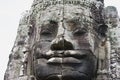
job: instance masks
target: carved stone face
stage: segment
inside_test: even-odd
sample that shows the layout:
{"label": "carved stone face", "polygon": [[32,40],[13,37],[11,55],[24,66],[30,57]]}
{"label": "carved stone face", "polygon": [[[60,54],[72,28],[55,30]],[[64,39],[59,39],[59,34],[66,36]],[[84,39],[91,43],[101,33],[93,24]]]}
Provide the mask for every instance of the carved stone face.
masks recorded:
{"label": "carved stone face", "polygon": [[55,8],[46,10],[41,13],[40,24],[40,39],[38,43],[35,47],[35,51],[34,56],[35,56],[35,60],[34,64],[35,64],[34,68],[35,72],[35,77],[36,75],[37,80],[92,80],[95,76],[97,68],[96,69],[97,64],[97,60],[94,54],[94,50],[95,50],[94,46],[95,42],[94,34],[91,31],[93,26],[92,25],[92,21],[91,23],[86,21],[81,21],[85,18],[89,20],[89,17],[85,17],[82,15],[88,15],[85,11],[76,7],[69,8],[69,6],[64,7],[64,11],[62,7],[55,9],[53,9]]}

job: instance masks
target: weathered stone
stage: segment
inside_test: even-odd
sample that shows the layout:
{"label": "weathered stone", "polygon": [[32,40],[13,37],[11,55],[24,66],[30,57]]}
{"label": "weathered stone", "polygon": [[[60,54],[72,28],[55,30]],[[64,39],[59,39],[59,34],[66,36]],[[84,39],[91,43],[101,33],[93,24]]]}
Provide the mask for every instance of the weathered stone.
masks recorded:
{"label": "weathered stone", "polygon": [[[34,1],[31,7],[31,10],[26,12],[20,21],[18,32],[14,46],[11,53],[9,62],[8,67],[6,71],[4,80],[112,80],[112,79],[116,80],[120,78],[119,74],[120,72],[115,72],[115,69],[119,70],[118,63],[116,63],[119,58],[119,57],[116,58],[117,55],[118,57],[119,47],[118,45],[116,51],[116,46],[114,40],[113,42],[111,41],[112,37],[108,32],[112,30],[107,28],[117,27],[116,26],[118,19],[117,10],[113,7],[107,7],[104,15],[104,0],[34,0]],[[109,18],[112,22],[112,26],[110,20],[109,22]],[[117,35],[116,38],[118,37]],[[107,76],[110,75],[112,76]]]}
{"label": "weathered stone", "polygon": [[108,35],[110,38],[111,45],[110,60],[110,66],[109,64],[110,68],[110,74],[111,72],[110,77],[115,80],[119,80],[120,78],[119,69],[120,65],[118,60],[120,60],[119,58],[120,56],[117,55],[119,54],[120,42],[119,31],[120,33],[119,29],[120,31],[119,26],[119,20],[118,13],[116,8],[112,6],[109,6],[105,9],[106,13],[106,22],[109,28],[108,31],[109,32]]}

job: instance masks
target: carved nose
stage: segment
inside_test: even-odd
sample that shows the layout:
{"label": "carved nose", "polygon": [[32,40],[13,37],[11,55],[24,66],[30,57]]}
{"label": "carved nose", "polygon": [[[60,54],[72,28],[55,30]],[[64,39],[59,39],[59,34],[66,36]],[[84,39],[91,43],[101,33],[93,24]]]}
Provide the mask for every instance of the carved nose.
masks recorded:
{"label": "carved nose", "polygon": [[74,49],[72,43],[68,41],[61,37],[62,38],[58,38],[54,40],[53,41],[51,45],[51,50],[73,50]]}

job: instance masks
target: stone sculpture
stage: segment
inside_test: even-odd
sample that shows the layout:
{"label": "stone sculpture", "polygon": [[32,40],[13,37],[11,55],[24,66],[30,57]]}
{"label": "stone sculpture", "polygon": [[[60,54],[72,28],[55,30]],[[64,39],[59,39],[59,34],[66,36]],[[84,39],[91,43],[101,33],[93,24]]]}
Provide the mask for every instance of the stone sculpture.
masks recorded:
{"label": "stone sculpture", "polygon": [[120,33],[119,29],[120,31],[119,27],[120,29],[119,25],[120,26],[119,24],[120,20],[119,22],[118,12],[116,8],[117,7],[111,6],[109,6],[105,8],[106,18],[106,24],[107,24],[109,28],[108,32],[109,30],[109,34],[108,34],[110,38],[110,42],[111,46],[110,49],[111,47],[110,52],[110,57],[109,55],[110,59],[110,66],[109,64],[110,70],[110,77],[114,80],[119,80],[120,78],[120,73],[119,75],[120,71],[119,69],[120,65],[119,58],[120,60],[119,56],[120,58],[119,54],[120,44],[120,40],[119,33],[120,35],[119,31]]}
{"label": "stone sculpture", "polygon": [[[95,36],[94,33],[91,32],[93,28],[92,29],[93,26],[88,25],[89,23],[84,22],[84,24],[82,24],[83,22],[79,20],[81,16],[87,19],[91,19],[90,18],[85,16],[85,15],[89,15],[80,9],[76,9],[79,7],[74,6],[70,8],[69,9],[70,6],[65,5],[64,8],[64,12],[63,9],[62,11],[63,7],[59,5],[57,8],[52,8],[52,7],[49,9],[44,11],[41,15],[42,18],[40,18],[40,28],[41,30],[39,35],[40,37],[39,41],[37,45],[35,45],[35,49],[34,53],[35,61],[40,62],[38,63],[34,62],[35,75],[37,79],[38,80],[40,79],[45,80],[54,80],[52,79],[59,80],[59,79],[66,80],[89,80],[93,80],[96,75],[97,67],[97,59],[93,51],[94,49],[95,40]],[[89,42],[91,39],[91,43]]]}
{"label": "stone sculpture", "polygon": [[[18,30],[18,35],[13,49],[17,47],[16,53],[13,52],[10,58],[10,62],[8,63],[8,67],[6,71],[5,78],[4,80],[108,80],[108,73],[109,67],[108,69],[109,62],[106,61],[109,60],[108,54],[109,56],[110,52],[110,43],[107,39],[107,32],[108,26],[105,24],[104,17],[103,7],[104,8],[103,0],[43,0],[34,0],[33,4],[30,11],[26,14],[25,14],[23,18],[20,22],[20,26]],[[20,57],[18,58],[13,58],[16,54]],[[15,67],[9,69],[11,62],[12,64],[13,62],[12,67]],[[106,72],[103,71],[104,69]],[[10,73],[15,73],[13,74]]]}

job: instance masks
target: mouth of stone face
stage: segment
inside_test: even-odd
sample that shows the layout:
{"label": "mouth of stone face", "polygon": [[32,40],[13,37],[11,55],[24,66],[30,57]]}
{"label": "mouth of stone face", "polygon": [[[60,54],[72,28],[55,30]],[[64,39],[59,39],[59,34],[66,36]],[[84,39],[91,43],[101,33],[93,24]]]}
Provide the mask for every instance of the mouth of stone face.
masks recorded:
{"label": "mouth of stone face", "polygon": [[66,75],[63,74],[59,75],[55,74],[57,75],[52,74],[54,75],[50,75],[44,80],[90,80],[90,79],[87,75],[83,73],[78,73],[80,74],[76,73],[72,74],[71,73],[69,74],[64,74]]}
{"label": "mouth of stone face", "polygon": [[47,58],[47,62],[48,64],[52,63],[50,64],[55,63],[63,64],[66,63],[81,63],[82,61],[82,59],[86,58],[88,53],[87,51],[82,52],[84,51],[74,50],[68,50],[66,51],[51,51],[46,53]]}
{"label": "mouth of stone face", "polygon": [[47,60],[49,61],[46,63],[58,63],[62,64],[67,63],[81,63],[81,61],[80,60],[73,57],[68,57],[62,58],[58,57],[54,57]]}
{"label": "mouth of stone face", "polygon": [[[38,73],[39,77],[38,75],[38,79],[47,80],[91,80],[90,74],[91,75],[93,74],[89,73],[89,69],[90,70],[88,65],[93,66],[93,62],[92,65],[90,62],[92,61],[89,61],[89,56],[92,57],[93,53],[88,50],[71,50],[61,51],[63,50],[59,51],[53,51],[51,50],[45,53],[44,54],[40,60],[39,58],[38,65],[39,66],[37,70],[36,70],[37,72],[40,68],[41,72],[42,73]],[[46,73],[45,75],[43,74]]]}

